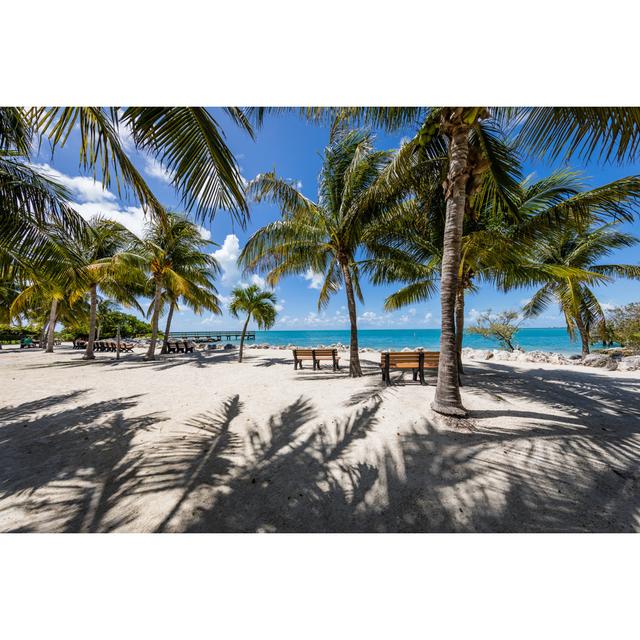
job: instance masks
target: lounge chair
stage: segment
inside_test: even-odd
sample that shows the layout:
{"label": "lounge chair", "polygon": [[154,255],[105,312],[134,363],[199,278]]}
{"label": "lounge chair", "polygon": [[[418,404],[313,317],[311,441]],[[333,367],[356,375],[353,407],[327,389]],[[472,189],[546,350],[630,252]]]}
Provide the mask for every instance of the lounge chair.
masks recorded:
{"label": "lounge chair", "polygon": [[184,352],[186,353],[190,352],[194,353],[194,343],[193,343],[189,341],[184,341]]}
{"label": "lounge chair", "polygon": [[320,369],[320,365],[321,361],[331,361],[332,363],[333,371],[339,370],[339,358],[337,354],[337,349],[293,349],[294,365],[294,370],[299,368],[302,369],[302,361],[312,361],[314,370]]}
{"label": "lounge chair", "polygon": [[392,369],[397,370],[411,370],[413,374],[413,380],[425,385],[424,372],[425,369],[437,369],[439,362],[439,352],[417,351],[411,352],[382,352],[380,365],[383,380],[387,385],[391,384],[390,372]]}

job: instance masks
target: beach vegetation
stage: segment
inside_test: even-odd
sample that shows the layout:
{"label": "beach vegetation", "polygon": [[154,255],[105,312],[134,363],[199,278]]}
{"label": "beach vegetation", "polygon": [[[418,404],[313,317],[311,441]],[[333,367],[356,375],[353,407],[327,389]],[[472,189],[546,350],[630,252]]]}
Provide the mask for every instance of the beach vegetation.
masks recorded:
{"label": "beach vegetation", "polygon": [[469,333],[476,334],[488,339],[496,339],[502,347],[511,352],[516,350],[515,337],[520,328],[522,317],[521,313],[515,310],[507,310],[495,313],[490,310],[488,310],[479,314],[476,320],[476,324],[468,328]]}
{"label": "beach vegetation", "polygon": [[606,324],[610,331],[612,337],[624,347],[629,347],[637,351],[640,351],[640,303],[636,302],[625,305],[616,307],[610,310],[606,314]]}

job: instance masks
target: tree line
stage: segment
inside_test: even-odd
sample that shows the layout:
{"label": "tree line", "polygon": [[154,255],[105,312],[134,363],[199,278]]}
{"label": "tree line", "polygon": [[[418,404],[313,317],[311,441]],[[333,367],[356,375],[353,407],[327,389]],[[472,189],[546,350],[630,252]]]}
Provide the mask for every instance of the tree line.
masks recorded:
{"label": "tree line", "polygon": [[[89,305],[90,341],[95,335],[100,291],[122,304],[136,307],[139,296],[152,300],[146,311],[152,327],[148,358],[154,358],[160,314],[168,309],[168,329],[178,304],[220,312],[214,284],[218,269],[194,223],[212,218],[220,208],[245,226],[250,202],[268,200],[281,207],[281,219],[256,231],[242,250],[242,266],[265,273],[270,286],[286,275],[314,271],[324,276],[317,305],[324,306],[332,295],[344,289],[351,327],[350,376],[360,376],[356,306],[363,301],[361,278],[366,275],[374,284],[398,283],[399,289],[384,302],[388,310],[440,295],[441,319],[440,363],[433,410],[452,416],[465,416],[458,384],[465,312],[465,295],[485,283],[504,291],[532,285],[538,289],[523,310],[527,317],[539,314],[553,301],[559,304],[569,330],[588,352],[590,336],[605,325],[605,313],[592,288],[617,277],[640,278],[638,265],[612,264],[603,259],[615,250],[638,242],[621,225],[634,219],[640,193],[640,179],[633,175],[590,190],[581,174],[564,167],[539,180],[522,175],[524,160],[534,157],[550,162],[593,159],[621,164],[636,159],[640,137],[640,108],[504,108],[470,107],[302,108],[301,117],[330,124],[330,138],[324,153],[317,197],[310,200],[274,172],[259,175],[245,186],[218,121],[204,108],[97,108],[73,107],[35,109],[4,108],[0,110],[0,271],[4,314],[14,315],[29,310],[44,319],[51,342],[56,322],[73,319],[78,305]],[[71,208],[67,191],[29,164],[34,142],[63,146],[74,129],[80,131],[80,164],[108,186],[134,193],[149,218],[144,238],[136,238],[103,217],[86,222]],[[185,215],[166,211],[133,165],[118,133],[125,127],[137,148],[153,156],[171,172],[173,185],[182,198]],[[225,109],[229,120],[252,136],[273,108]],[[411,133],[400,149],[376,150],[373,129]],[[93,357],[91,344],[84,357]]]}

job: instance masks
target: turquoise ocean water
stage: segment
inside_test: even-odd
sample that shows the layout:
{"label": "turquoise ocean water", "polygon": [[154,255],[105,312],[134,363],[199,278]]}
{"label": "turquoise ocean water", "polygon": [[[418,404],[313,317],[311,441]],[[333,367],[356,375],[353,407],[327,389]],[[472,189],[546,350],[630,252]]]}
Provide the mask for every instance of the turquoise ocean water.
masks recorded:
{"label": "turquoise ocean water", "polygon": [[[381,350],[423,347],[428,350],[437,350],[439,346],[440,329],[366,330],[358,330],[359,346]],[[256,343],[268,343],[274,345],[295,345],[301,347],[308,347],[341,343],[347,345],[351,336],[348,330],[311,330],[307,331],[256,331]],[[518,346],[528,351],[532,350],[551,351],[563,353],[575,353],[581,351],[579,342],[571,342],[565,328],[523,328],[518,333],[514,342]],[[480,349],[500,348],[497,341],[489,340],[477,335],[465,334],[463,346]]]}

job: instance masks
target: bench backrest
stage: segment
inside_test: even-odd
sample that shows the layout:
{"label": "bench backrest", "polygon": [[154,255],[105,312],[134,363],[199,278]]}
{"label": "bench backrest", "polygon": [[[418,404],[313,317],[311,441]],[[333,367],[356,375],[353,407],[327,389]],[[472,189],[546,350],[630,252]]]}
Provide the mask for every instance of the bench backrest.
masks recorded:
{"label": "bench backrest", "polygon": [[381,366],[386,366],[388,357],[388,363],[390,368],[402,364],[406,365],[414,363],[416,367],[420,366],[421,359],[424,367],[429,368],[434,368],[438,366],[439,360],[439,352],[421,351],[415,351],[411,352],[385,352],[381,354]]}
{"label": "bench backrest", "polygon": [[314,357],[327,356],[332,356],[337,354],[337,349],[330,349],[293,349],[293,353],[295,357],[306,357],[310,358],[316,356]]}

